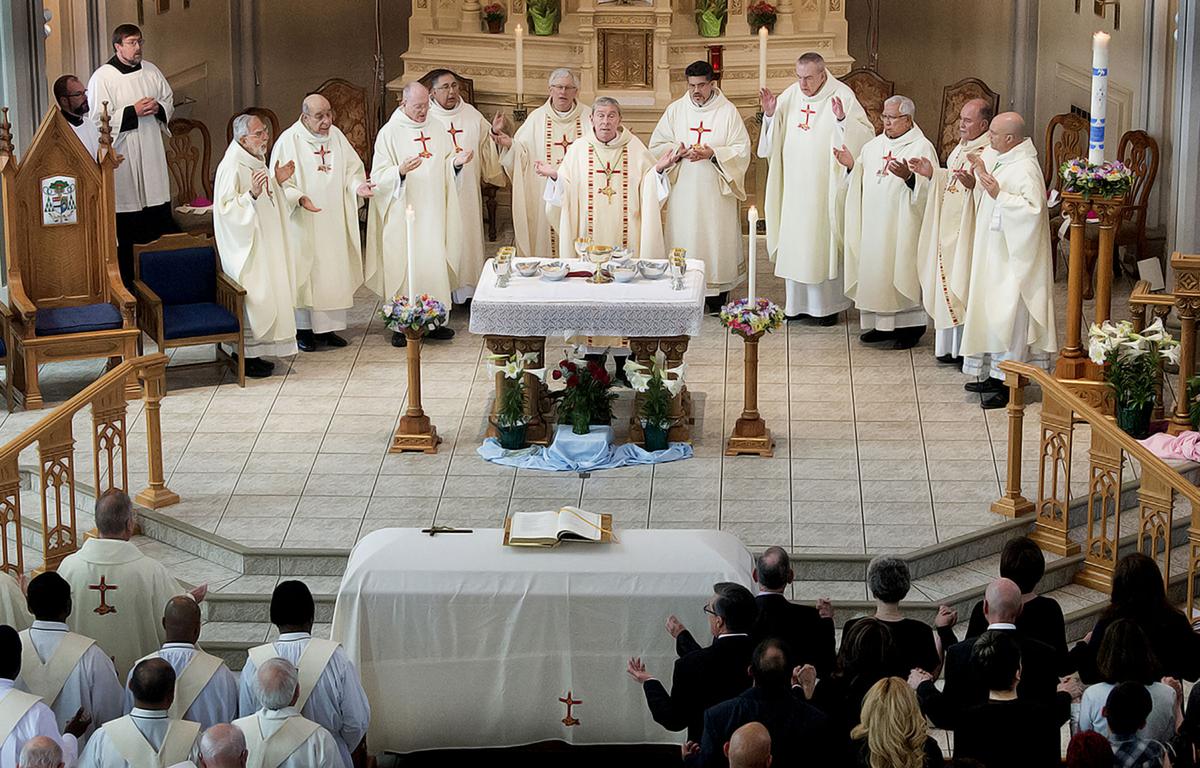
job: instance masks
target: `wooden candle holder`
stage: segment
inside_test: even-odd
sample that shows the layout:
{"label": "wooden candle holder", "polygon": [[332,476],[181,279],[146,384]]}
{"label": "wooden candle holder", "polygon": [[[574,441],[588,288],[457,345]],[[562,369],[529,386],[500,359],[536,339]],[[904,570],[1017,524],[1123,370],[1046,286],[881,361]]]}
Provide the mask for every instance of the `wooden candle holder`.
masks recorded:
{"label": "wooden candle holder", "polygon": [[744,377],[744,408],[741,416],[736,422],[733,433],[726,441],[725,455],[730,456],[747,454],[768,457],[773,457],[773,440],[768,429],[757,408],[758,366],[758,347],[762,332],[742,337],[745,344]]}
{"label": "wooden candle holder", "polygon": [[428,416],[424,414],[421,403],[421,374],[420,370],[422,341],[425,331],[405,328],[403,332],[407,340],[408,407],[401,419],[393,438],[389,452],[402,452],[417,451],[436,455],[438,443],[442,442]]}

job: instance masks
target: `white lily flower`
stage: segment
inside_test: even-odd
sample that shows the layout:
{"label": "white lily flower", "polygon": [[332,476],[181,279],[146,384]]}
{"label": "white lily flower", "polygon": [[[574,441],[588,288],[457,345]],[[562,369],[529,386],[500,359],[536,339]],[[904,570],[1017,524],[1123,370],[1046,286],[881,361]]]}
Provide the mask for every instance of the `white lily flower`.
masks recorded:
{"label": "white lily flower", "polygon": [[664,386],[673,397],[678,395],[682,391],[684,384],[683,379],[664,379],[663,382]]}
{"label": "white lily flower", "polygon": [[631,387],[638,392],[646,392],[652,377],[646,373],[640,372],[630,372],[627,364],[626,371]]}
{"label": "white lily flower", "polygon": [[665,371],[667,364],[667,359],[664,351],[660,347],[655,353],[652,366],[655,369],[660,372]]}
{"label": "white lily flower", "polygon": [[523,365],[537,364],[539,355],[535,352],[526,352],[524,353],[520,353],[520,358]]}
{"label": "white lily flower", "polygon": [[536,369],[527,369],[523,372],[534,376],[541,381],[544,381],[548,370],[544,367]]}
{"label": "white lily flower", "polygon": [[1109,349],[1107,344],[1102,340],[1096,339],[1092,339],[1089,343],[1088,347],[1089,359],[1098,365],[1103,365],[1106,361],[1109,354]]}
{"label": "white lily flower", "polygon": [[1161,356],[1172,364],[1177,365],[1179,364],[1180,354],[1180,347],[1177,345],[1173,345],[1160,350]]}
{"label": "white lily flower", "polygon": [[1153,323],[1143,330],[1142,336],[1150,341],[1160,341],[1171,338],[1166,333],[1162,323],[1162,319],[1156,317]]}
{"label": "white lily flower", "polygon": [[632,359],[628,359],[625,365],[625,370],[628,372],[648,372],[650,368]]}

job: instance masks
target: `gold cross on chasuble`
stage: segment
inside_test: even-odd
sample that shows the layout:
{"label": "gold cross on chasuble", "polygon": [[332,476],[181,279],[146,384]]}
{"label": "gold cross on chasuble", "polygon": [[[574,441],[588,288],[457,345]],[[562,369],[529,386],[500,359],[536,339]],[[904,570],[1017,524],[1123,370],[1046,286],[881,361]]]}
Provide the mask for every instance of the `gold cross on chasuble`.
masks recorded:
{"label": "gold cross on chasuble", "polygon": [[464,150],[459,145],[457,141],[457,134],[465,132],[461,129],[457,129],[451,121],[447,132],[451,135],[455,153],[459,153]]}
{"label": "gold cross on chasuble", "polygon": [[606,186],[598,191],[600,194],[604,194],[610,203],[616,191],[612,186],[612,177],[615,175],[621,175],[621,171],[613,168],[610,162],[606,162],[605,167],[596,169],[596,172],[605,174],[606,178]]}
{"label": "gold cross on chasuble", "polygon": [[431,140],[431,137],[425,137],[422,130],[417,137],[412,141],[421,143],[422,149],[419,155],[422,158],[429,158],[433,155],[427,150],[427,142]]}

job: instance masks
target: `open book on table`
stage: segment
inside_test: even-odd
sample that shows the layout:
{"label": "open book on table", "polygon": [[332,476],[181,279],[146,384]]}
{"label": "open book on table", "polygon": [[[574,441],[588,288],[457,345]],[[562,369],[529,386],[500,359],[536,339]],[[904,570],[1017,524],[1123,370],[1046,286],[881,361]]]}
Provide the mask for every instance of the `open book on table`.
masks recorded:
{"label": "open book on table", "polygon": [[566,506],[556,511],[514,513],[506,522],[504,544],[510,546],[553,547],[564,541],[585,541],[592,542],[611,541],[612,515],[591,513],[571,506]]}

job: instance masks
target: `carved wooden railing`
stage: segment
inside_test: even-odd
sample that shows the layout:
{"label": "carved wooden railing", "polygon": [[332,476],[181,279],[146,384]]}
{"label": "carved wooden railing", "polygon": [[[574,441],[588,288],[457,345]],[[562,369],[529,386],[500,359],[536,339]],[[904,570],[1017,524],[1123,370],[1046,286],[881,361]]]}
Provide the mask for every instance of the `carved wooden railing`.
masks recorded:
{"label": "carved wooden railing", "polygon": [[[1148,281],[1138,280],[1128,299],[1131,320],[1135,331],[1141,331],[1156,319],[1165,321],[1176,304],[1175,294],[1153,292]],[[1155,383],[1155,398],[1151,420],[1162,420],[1164,416],[1164,384],[1165,374],[1160,367],[1159,376]]]}
{"label": "carved wooden railing", "polygon": [[124,361],[0,448],[0,542],[3,558],[0,569],[15,575],[25,573],[21,526],[20,453],[36,443],[39,467],[38,488],[41,501],[44,567],[50,571],[77,548],[79,539],[76,523],[76,469],[73,428],[75,414],[91,406],[92,470],[94,491],[97,495],[113,488],[129,491],[126,381],[135,376],[143,389],[148,459],[148,486],[136,495],[136,502],[154,509],[179,502],[179,496],[165,487],[161,443],[160,404],[165,388],[165,371],[168,358],[158,353]]}
{"label": "carved wooden railing", "polygon": [[[1189,530],[1188,601],[1191,606],[1197,566],[1200,562],[1200,489],[1118,427],[1114,421],[1043,370],[1025,364],[1006,362],[1001,364],[1010,390],[1008,463],[1005,496],[992,507],[1029,509],[1037,516],[1031,537],[1045,550],[1064,556],[1078,554],[1081,546],[1070,539],[1069,513],[1072,447],[1075,425],[1084,422],[1091,428],[1087,515],[1087,535],[1083,550],[1086,559],[1075,580],[1083,585],[1109,593],[1121,535],[1121,497],[1123,460],[1126,455],[1140,463],[1141,474],[1138,495],[1138,526],[1137,549],[1157,559],[1165,580],[1170,580],[1170,567],[1172,512],[1177,494],[1192,504]],[[1032,502],[1023,497],[1021,457],[1024,390],[1032,382],[1042,390],[1042,411],[1037,495]]]}

